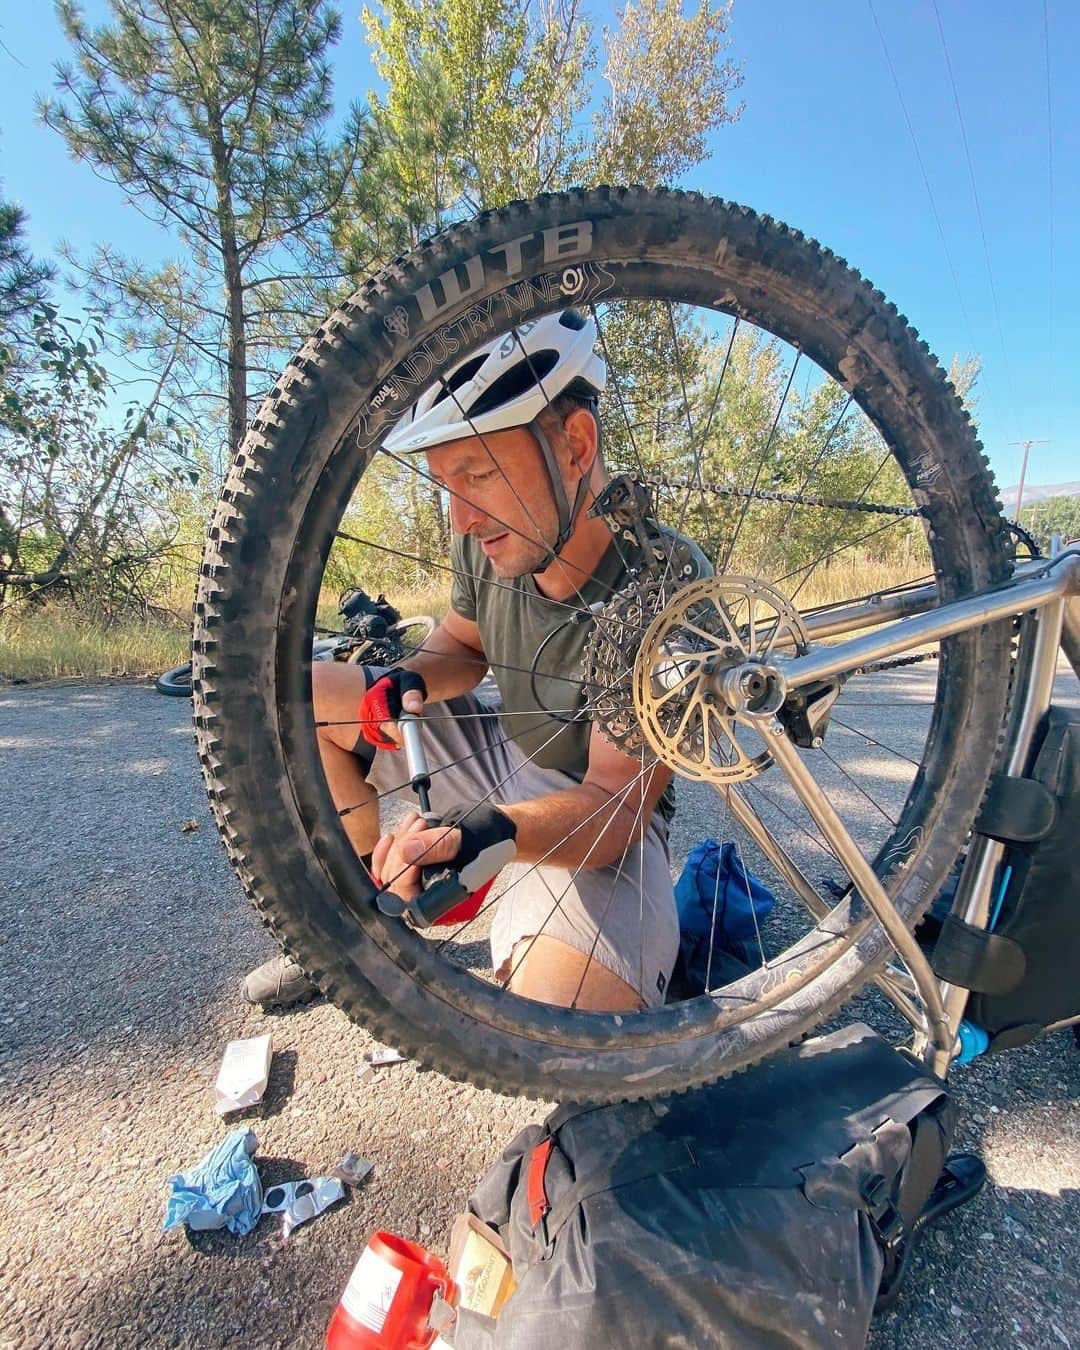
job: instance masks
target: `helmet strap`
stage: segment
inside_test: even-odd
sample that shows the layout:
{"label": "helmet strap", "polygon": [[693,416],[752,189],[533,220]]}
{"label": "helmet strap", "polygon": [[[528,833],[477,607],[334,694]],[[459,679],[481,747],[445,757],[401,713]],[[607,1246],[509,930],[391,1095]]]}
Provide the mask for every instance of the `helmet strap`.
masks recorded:
{"label": "helmet strap", "polygon": [[[583,475],[579,483],[573,504],[569,504],[564,484],[554,452],[547,437],[538,421],[534,419],[527,427],[539,444],[546,466],[556,507],[559,527],[557,538],[545,563],[545,567],[560,554],[573,532],[589,488],[588,475]],[[600,434],[599,418],[594,414],[598,438]]]}

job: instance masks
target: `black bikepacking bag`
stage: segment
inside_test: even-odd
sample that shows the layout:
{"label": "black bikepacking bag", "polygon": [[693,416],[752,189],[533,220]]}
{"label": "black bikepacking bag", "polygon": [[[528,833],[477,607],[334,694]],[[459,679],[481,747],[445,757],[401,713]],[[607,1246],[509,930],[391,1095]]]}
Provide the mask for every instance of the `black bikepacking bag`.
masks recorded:
{"label": "black bikepacking bag", "polygon": [[758,1068],[704,1089],[645,1102],[593,1107],[566,1106],[518,1134],[468,1203],[471,1213],[498,1231],[511,1256],[517,1285],[496,1321],[463,1309],[453,1335],[455,1350],[642,1350],[646,1348],[862,1346],[882,1284],[902,1270],[906,1241],[941,1175],[954,1121],[946,1086],[860,1024],[805,1043]]}
{"label": "black bikepacking bag", "polygon": [[991,909],[989,933],[970,928],[952,915],[945,922],[933,953],[934,970],[943,978],[973,990],[965,1016],[990,1034],[990,1050],[1026,1043],[1047,1026],[1080,1015],[1080,713],[1052,706],[1045,716],[1037,738],[1030,772],[1025,778],[996,777],[975,825],[977,831],[1008,844]]}

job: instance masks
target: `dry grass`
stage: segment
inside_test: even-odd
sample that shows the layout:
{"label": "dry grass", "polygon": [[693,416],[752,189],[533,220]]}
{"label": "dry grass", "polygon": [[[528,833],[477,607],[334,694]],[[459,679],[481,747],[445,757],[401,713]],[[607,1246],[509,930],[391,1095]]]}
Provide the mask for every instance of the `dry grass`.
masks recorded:
{"label": "dry grass", "polygon": [[[424,586],[393,589],[387,593],[387,598],[399,611],[404,619],[417,615],[429,615],[440,621],[449,608],[450,588],[450,578],[446,576]],[[317,611],[317,623],[324,628],[340,629],[341,621],[338,611],[340,593],[323,587]]]}
{"label": "dry grass", "polygon": [[[68,678],[140,677],[154,675],[189,661],[190,629],[184,598],[178,592],[175,623],[133,619],[108,625],[63,605],[51,605],[26,615],[0,614],[0,680],[14,681]],[[440,619],[449,607],[449,584],[402,590],[389,597],[405,618],[422,613]],[[328,629],[339,629],[338,594],[326,591],[321,598],[316,622]]]}
{"label": "dry grass", "polygon": [[[185,610],[187,597],[178,595],[176,624],[134,620],[107,625],[62,605],[49,606],[29,616],[0,615],[0,680],[27,680],[72,677],[142,677],[176,666],[188,660],[190,636]],[[830,567],[818,569],[799,593],[795,604],[802,610],[898,585],[918,577],[925,565],[915,560],[906,566],[854,559],[835,561]],[[396,590],[388,597],[405,617],[424,613],[440,620],[449,607],[449,579],[440,578],[430,585]],[[316,622],[329,629],[339,628],[338,594],[324,589]]]}
{"label": "dry grass", "polygon": [[[832,562],[830,566],[816,569],[798,592],[794,602],[799,610],[803,610],[864,596],[926,577],[931,567],[925,560],[913,559],[906,563],[882,563],[864,558],[841,558]],[[802,576],[794,576],[778,588],[787,595],[793,595],[802,580]]]}
{"label": "dry grass", "polygon": [[55,679],[65,677],[133,677],[153,675],[189,660],[190,630],[179,618],[175,626],[135,620],[109,625],[95,621],[64,606],[53,605],[26,616],[0,615],[0,678],[11,680]]}

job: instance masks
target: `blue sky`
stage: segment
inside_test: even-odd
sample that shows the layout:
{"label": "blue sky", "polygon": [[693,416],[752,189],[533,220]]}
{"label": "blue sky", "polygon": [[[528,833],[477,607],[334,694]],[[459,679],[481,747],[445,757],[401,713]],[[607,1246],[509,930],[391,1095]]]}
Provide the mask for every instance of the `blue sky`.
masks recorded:
{"label": "blue sky", "polygon": [[[1022,451],[1010,441],[1049,439],[1032,450],[1029,483],[1080,480],[1080,384],[1072,362],[1080,343],[1080,271],[1076,263],[1077,220],[1080,216],[1080,102],[1075,97],[1080,46],[1080,4],[1067,0],[935,0],[886,0],[735,0],[731,55],[744,64],[744,114],[712,137],[709,159],[684,184],[766,211],[817,238],[861,270],[906,314],[945,364],[957,352],[976,352],[983,358],[979,427],[1001,487],[1015,483]],[[68,159],[59,137],[34,123],[33,95],[50,90],[52,63],[67,53],[51,6],[11,6],[1,24],[0,170],[6,198],[18,200],[30,214],[29,243],[38,254],[50,255],[62,238],[81,250],[105,239],[150,261],[168,255],[170,242],[126,204],[119,190]],[[362,99],[373,82],[355,0],[349,0],[336,62],[338,100]],[[591,0],[596,26],[611,19],[612,6]],[[105,8],[96,0],[85,7],[93,18]]]}

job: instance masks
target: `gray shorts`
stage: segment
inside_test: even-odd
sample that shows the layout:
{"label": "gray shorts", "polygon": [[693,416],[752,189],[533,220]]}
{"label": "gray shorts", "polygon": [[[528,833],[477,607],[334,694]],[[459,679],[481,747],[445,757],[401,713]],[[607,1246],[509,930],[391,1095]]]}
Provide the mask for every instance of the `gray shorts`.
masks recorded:
{"label": "gray shorts", "polygon": [[[498,978],[506,978],[515,944],[541,932],[591,956],[636,990],[650,1008],[662,1004],[678,949],[679,935],[664,820],[656,811],[643,842],[630,849],[621,861],[602,868],[568,868],[516,861],[507,869],[491,932],[492,965]],[[505,738],[497,717],[471,695],[425,707],[424,745],[432,776],[431,804],[438,814],[485,799],[495,804],[513,804],[577,786],[577,780],[560,771],[538,767]],[[415,797],[407,782],[403,753],[378,750],[366,771],[367,780],[378,792],[416,806]]]}

